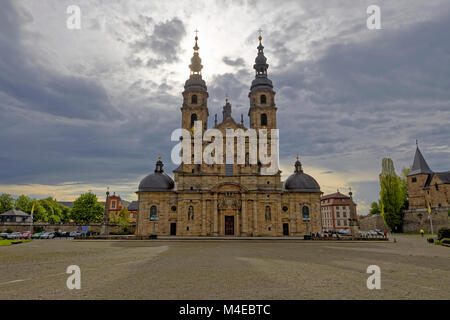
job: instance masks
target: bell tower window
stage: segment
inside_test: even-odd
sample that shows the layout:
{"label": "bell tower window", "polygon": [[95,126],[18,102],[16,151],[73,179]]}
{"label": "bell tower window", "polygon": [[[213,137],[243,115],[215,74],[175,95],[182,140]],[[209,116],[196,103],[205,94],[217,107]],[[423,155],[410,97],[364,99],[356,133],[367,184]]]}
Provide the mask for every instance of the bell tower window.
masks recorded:
{"label": "bell tower window", "polygon": [[265,96],[264,94],[260,96],[260,102],[261,104],[265,104],[267,103],[267,99],[266,94]]}
{"label": "bell tower window", "polygon": [[191,127],[193,127],[195,123],[196,120],[197,122],[197,116],[195,113],[191,115]]}
{"label": "bell tower window", "polygon": [[264,112],[262,115],[261,113],[261,126],[267,126],[267,116]]}
{"label": "bell tower window", "polygon": [[193,104],[197,104],[198,99],[197,95],[193,94],[195,95],[192,95],[191,99],[191,103]]}

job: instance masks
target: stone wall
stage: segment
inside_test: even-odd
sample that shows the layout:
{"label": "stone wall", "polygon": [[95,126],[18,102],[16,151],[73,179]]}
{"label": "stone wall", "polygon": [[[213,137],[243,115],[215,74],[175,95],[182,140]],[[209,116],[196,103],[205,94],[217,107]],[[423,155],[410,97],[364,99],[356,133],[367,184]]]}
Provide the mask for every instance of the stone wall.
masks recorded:
{"label": "stone wall", "polygon": [[[424,209],[412,209],[404,211],[403,224],[403,232],[407,233],[412,232],[416,233],[423,229],[427,233],[431,233],[431,228],[430,221],[428,218],[428,214],[427,209],[423,208]],[[446,207],[444,208],[433,208],[431,211],[431,215],[433,226],[435,234],[442,227],[450,227],[449,218],[449,213],[450,207]]]}
{"label": "stone wall", "polygon": [[360,230],[363,231],[378,229],[384,232],[384,231],[388,231],[388,229],[385,224],[381,214],[375,214],[377,215],[372,215],[364,217],[359,219],[360,226]]}
{"label": "stone wall", "polygon": [[[76,226],[89,226],[89,231],[96,233],[100,233],[102,224],[101,223],[81,224],[69,223],[61,224],[57,224],[43,223],[39,222],[37,223],[33,223],[33,227],[34,231],[40,230],[42,228],[43,232],[51,232],[60,230],[63,232],[69,232],[76,231]],[[12,230],[14,232],[19,232],[30,231],[30,224],[25,223],[5,222],[0,224],[0,231],[2,232],[8,229]],[[109,225],[109,232],[119,232],[121,228],[117,225]],[[135,229],[135,224],[130,224],[130,232],[134,233]]]}

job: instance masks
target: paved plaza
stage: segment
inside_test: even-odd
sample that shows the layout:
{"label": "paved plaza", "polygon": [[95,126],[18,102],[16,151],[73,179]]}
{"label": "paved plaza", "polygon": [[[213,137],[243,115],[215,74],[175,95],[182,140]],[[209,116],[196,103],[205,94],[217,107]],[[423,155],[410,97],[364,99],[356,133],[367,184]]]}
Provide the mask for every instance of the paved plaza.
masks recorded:
{"label": "paved plaza", "polygon": [[[396,237],[398,242],[369,242],[252,240],[248,241],[108,241],[42,240],[0,248],[0,299],[255,299],[448,299],[450,288],[450,248],[427,244],[425,240],[417,236],[404,235]],[[68,276],[65,272],[68,265],[78,265],[81,270],[81,290],[69,290],[66,285]],[[368,265],[378,265],[381,269],[381,290],[367,290],[366,281],[369,276],[366,272]]]}

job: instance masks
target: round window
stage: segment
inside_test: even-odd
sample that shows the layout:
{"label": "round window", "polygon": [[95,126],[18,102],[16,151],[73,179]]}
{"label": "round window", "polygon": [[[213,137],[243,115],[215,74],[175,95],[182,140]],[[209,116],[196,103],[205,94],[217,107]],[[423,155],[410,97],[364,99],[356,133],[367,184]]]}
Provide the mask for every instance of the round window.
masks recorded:
{"label": "round window", "polygon": [[285,212],[289,211],[288,210],[288,207],[287,206],[283,206],[282,210]]}
{"label": "round window", "polygon": [[175,212],[177,209],[177,207],[176,206],[172,206],[171,209],[171,210]]}

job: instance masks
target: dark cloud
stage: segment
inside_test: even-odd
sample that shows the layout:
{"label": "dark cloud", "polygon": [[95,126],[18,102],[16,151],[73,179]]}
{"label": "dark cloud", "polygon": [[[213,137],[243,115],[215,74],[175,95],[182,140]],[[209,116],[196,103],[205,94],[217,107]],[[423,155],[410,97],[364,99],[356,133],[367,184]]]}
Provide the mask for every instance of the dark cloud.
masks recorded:
{"label": "dark cloud", "polygon": [[23,24],[27,21],[32,21],[32,16],[28,13],[24,13],[23,9],[18,9],[9,1],[4,1],[0,15],[2,35],[0,39],[0,93],[14,101],[16,107],[65,117],[89,119],[101,119],[118,113],[110,106],[106,92],[101,85],[90,79],[69,75],[59,74],[52,70],[45,67],[39,59],[35,59],[29,52],[30,48],[23,44],[33,35],[22,30]]}
{"label": "dark cloud", "polygon": [[[154,25],[153,33],[148,33],[143,27],[139,33],[144,35],[140,39],[130,43],[131,55],[128,59],[128,64],[131,66],[138,66],[142,65],[151,66],[157,66],[164,63],[172,63],[179,60],[180,44],[181,41],[186,34],[186,31],[183,23],[179,18],[175,17],[175,18]],[[142,59],[136,56],[140,54],[146,56],[149,54],[154,54],[157,58],[148,58],[145,63]],[[149,18],[145,23],[151,23],[153,19]],[[133,27],[137,29],[136,23],[132,23]]]}
{"label": "dark cloud", "polygon": [[230,66],[238,67],[242,67],[245,66],[245,63],[243,59],[242,58],[238,58],[234,59],[234,60],[228,57],[224,57],[223,60],[224,63]]}

